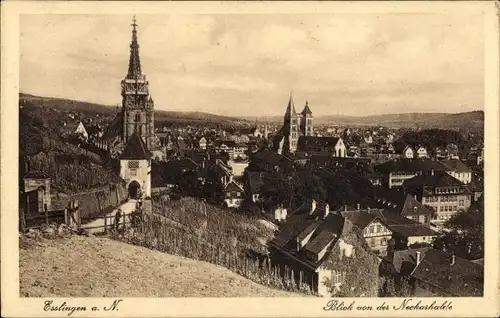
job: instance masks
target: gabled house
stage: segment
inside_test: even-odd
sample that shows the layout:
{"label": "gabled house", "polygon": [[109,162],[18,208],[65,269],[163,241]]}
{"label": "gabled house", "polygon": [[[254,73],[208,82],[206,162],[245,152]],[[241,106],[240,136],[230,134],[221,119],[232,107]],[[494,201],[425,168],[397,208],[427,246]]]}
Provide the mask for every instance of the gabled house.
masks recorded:
{"label": "gabled house", "polygon": [[51,209],[51,180],[49,176],[45,173],[41,171],[30,171],[24,175],[23,178],[24,193],[21,194],[21,199],[23,203],[27,205],[25,208],[26,213],[33,213],[38,212],[43,213],[46,208],[49,212]]}
{"label": "gabled house", "polygon": [[412,160],[413,159],[402,158],[404,159],[391,161],[375,166],[374,170],[384,174],[384,185],[390,188],[402,187],[404,181],[412,178],[418,175],[428,174],[432,171],[444,171],[445,167],[440,163],[427,158],[416,159]]}
{"label": "gabled house", "polygon": [[433,213],[430,209],[424,206],[423,204],[416,200],[414,196],[407,194],[404,204],[400,211],[400,214],[405,217],[421,224],[428,226],[430,225],[430,221],[432,217]]}
{"label": "gabled house", "polygon": [[306,136],[300,136],[298,139],[298,144],[297,151],[307,154],[307,156],[326,154],[332,157],[346,157],[346,146],[341,137],[328,137]]}
{"label": "gabled house", "polygon": [[[295,281],[306,284],[319,295],[328,297],[340,293],[345,295],[362,297],[363,296],[372,297],[377,295],[378,273],[378,261],[367,245],[359,229],[339,214],[322,211],[318,213],[297,213],[290,215],[287,221],[282,226],[277,236],[270,242],[271,260],[272,264],[284,268],[285,266],[293,271]],[[356,263],[348,260],[356,258]],[[356,265],[346,265],[347,263]],[[358,274],[363,271],[363,275]]]}
{"label": "gabled house", "polygon": [[407,145],[404,149],[402,153],[403,157],[406,158],[411,159],[415,158],[415,151],[411,146]]}
{"label": "gabled house", "polygon": [[436,212],[433,219],[435,222],[442,223],[448,220],[459,212],[467,210],[471,204],[471,194],[469,189],[457,179],[445,172],[441,171],[436,172],[432,171],[429,175],[418,175],[411,179],[404,181],[403,187],[406,193],[414,195],[416,199],[425,205],[432,207]]}
{"label": "gabled house", "polygon": [[224,189],[224,201],[227,207],[233,208],[239,208],[244,198],[244,191],[243,187],[234,181],[232,181],[228,183]]}
{"label": "gabled house", "polygon": [[205,150],[207,149],[207,139],[205,137],[201,137],[199,141],[198,140],[199,147],[200,149]]}
{"label": "gabled house", "polygon": [[392,236],[392,231],[388,228],[383,219],[378,213],[373,213],[375,210],[370,209],[368,210],[363,210],[345,211],[341,212],[342,216],[350,221],[361,230],[368,245],[375,254],[381,256],[385,256],[387,253],[387,249],[388,243]]}
{"label": "gabled house", "polygon": [[453,143],[451,143],[446,146],[445,153],[449,160],[450,159],[459,159],[459,149],[457,145]]}
{"label": "gabled house", "polygon": [[458,159],[451,159],[447,160],[441,161],[445,168],[445,171],[453,177],[457,179],[463,183],[463,184],[467,184],[471,182],[472,178],[472,170],[464,163]]}
{"label": "gabled house", "polygon": [[416,148],[416,152],[417,158],[429,158],[427,150],[424,146],[420,146]]}

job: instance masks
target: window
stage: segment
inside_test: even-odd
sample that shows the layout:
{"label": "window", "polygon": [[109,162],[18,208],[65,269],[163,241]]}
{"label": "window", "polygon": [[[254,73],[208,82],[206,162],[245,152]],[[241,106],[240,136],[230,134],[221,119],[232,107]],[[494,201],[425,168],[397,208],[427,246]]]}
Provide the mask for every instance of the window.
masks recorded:
{"label": "window", "polygon": [[130,175],[134,177],[137,176],[137,169],[130,169]]}
{"label": "window", "polygon": [[131,169],[138,169],[139,167],[139,161],[129,161],[128,163],[128,167]]}
{"label": "window", "polygon": [[331,276],[331,278],[333,282],[333,284],[342,284],[342,280],[343,276],[341,271],[332,271]]}
{"label": "window", "polygon": [[383,246],[387,245],[387,238],[382,238],[381,241],[381,245]]}
{"label": "window", "polygon": [[226,197],[230,197],[230,192],[227,192],[226,195]]}
{"label": "window", "polygon": [[238,191],[236,194],[237,197],[240,197],[241,195],[240,191],[239,193]]}
{"label": "window", "polygon": [[464,206],[464,200],[460,200],[459,202],[459,206],[462,207]]}
{"label": "window", "polygon": [[375,246],[376,244],[376,239],[375,238],[371,238],[370,243],[371,246]]}

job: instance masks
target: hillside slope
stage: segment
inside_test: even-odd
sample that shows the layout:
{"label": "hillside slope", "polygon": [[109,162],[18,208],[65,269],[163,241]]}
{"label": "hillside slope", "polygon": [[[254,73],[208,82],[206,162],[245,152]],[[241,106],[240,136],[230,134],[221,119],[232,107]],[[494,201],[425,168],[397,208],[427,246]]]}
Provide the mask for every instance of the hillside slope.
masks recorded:
{"label": "hillside slope", "polygon": [[[97,115],[114,116],[120,109],[116,106],[110,106],[98,104],[59,98],[36,96],[24,93],[20,93],[18,98],[22,101],[39,105],[42,105],[47,108],[53,108],[66,111],[79,112],[89,115]],[[165,111],[156,109],[155,112],[155,121],[161,122],[185,124],[214,123],[239,127],[243,126],[245,127],[252,124],[245,120],[233,117],[218,115],[202,112]]]}
{"label": "hillside slope", "polygon": [[[315,124],[320,124],[373,126],[379,125],[397,128],[406,127],[418,127],[424,129],[434,128],[451,129],[458,129],[466,127],[471,128],[482,128],[484,124],[484,111],[470,111],[472,112],[454,113],[417,113],[389,114],[369,116],[349,116],[337,115],[315,116],[314,120]],[[282,117],[278,116],[270,117],[248,117],[245,119],[250,120],[264,122],[274,122],[278,123],[282,122]]]}
{"label": "hillside slope", "polygon": [[43,240],[27,247],[20,248],[19,262],[20,278],[20,296],[25,297],[174,297],[265,297],[269,296],[282,297],[299,295],[271,289],[248,280],[224,268],[207,263],[167,254],[105,238],[73,236],[68,238],[53,240]]}

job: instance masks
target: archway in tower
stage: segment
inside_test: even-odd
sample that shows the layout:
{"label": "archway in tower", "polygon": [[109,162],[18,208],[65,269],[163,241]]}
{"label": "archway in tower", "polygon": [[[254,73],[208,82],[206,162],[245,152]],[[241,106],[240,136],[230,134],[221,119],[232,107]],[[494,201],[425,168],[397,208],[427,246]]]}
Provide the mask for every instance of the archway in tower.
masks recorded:
{"label": "archway in tower", "polygon": [[128,197],[131,199],[139,199],[141,196],[141,187],[139,183],[135,180],[132,180],[128,186]]}

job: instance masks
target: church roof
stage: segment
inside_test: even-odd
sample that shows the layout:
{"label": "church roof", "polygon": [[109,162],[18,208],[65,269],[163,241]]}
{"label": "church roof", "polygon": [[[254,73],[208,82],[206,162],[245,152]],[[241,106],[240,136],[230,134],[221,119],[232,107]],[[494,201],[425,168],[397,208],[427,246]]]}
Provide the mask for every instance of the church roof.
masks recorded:
{"label": "church roof", "polygon": [[136,132],[130,138],[127,143],[124,150],[118,159],[137,160],[150,159],[153,155],[147,148],[142,139]]}
{"label": "church roof", "polygon": [[289,102],[286,109],[285,113],[285,117],[287,117],[287,118],[292,116],[296,116],[297,115],[294,104],[292,95],[290,95]]}
{"label": "church roof", "polygon": [[312,115],[312,111],[310,109],[308,105],[308,103],[306,100],[306,104],[302,112],[300,113],[303,115]]}
{"label": "church roof", "polygon": [[137,34],[136,27],[137,27],[135,15],[133,21],[132,40],[130,46],[130,53],[129,66],[127,76],[130,79],[134,79],[142,76],[141,66],[139,52],[139,47],[137,39]]}
{"label": "church roof", "polygon": [[122,113],[118,113],[106,129],[103,136],[103,139],[107,140],[108,139],[112,139],[116,137],[121,136],[123,131],[122,117]]}

